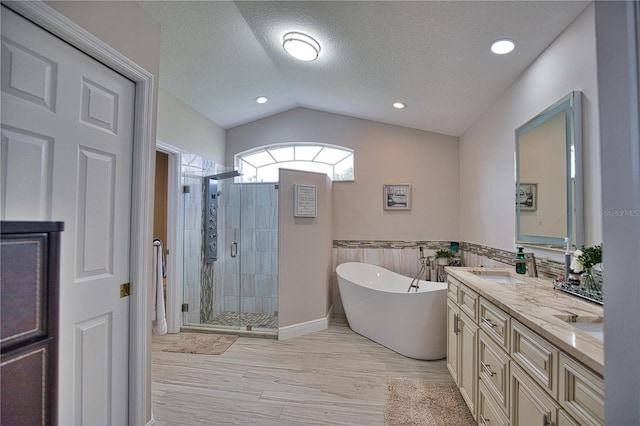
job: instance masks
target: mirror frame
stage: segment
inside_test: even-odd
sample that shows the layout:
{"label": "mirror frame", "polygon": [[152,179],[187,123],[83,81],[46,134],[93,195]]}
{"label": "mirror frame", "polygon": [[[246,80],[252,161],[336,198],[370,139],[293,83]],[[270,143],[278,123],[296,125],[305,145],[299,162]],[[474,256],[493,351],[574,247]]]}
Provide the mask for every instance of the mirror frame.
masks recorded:
{"label": "mirror frame", "polygon": [[[578,91],[573,91],[540,113],[523,125],[516,129],[515,133],[516,139],[515,147],[516,187],[516,194],[520,193],[520,138],[527,132],[560,114],[564,114],[565,118],[566,179],[565,183],[567,191],[566,235],[569,239],[570,245],[576,248],[584,244],[583,174],[582,153],[582,94]],[[554,237],[523,234],[521,230],[520,218],[521,210],[520,203],[514,202],[516,209],[516,242],[541,246],[565,248],[565,236],[559,237]],[[573,159],[574,181],[573,186],[571,173],[572,167],[572,147],[573,149]]]}

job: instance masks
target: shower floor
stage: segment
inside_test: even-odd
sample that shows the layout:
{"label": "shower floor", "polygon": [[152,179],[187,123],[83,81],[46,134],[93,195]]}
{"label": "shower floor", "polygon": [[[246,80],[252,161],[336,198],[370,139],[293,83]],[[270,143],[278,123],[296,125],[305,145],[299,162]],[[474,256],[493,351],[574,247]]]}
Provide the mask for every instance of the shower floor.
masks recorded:
{"label": "shower floor", "polygon": [[[274,315],[250,313],[244,313],[240,313],[240,323],[242,327],[249,326],[253,328],[278,329],[278,318]],[[238,325],[238,313],[227,311],[212,318],[207,324],[222,326],[237,327]]]}

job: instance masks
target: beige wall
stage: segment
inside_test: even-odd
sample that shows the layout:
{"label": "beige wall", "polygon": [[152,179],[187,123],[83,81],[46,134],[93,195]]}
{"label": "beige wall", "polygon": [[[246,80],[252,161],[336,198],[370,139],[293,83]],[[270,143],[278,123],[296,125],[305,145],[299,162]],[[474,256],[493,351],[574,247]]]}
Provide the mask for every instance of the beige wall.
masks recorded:
{"label": "beige wall", "polygon": [[225,130],[196,111],[177,98],[160,88],[158,102],[158,117],[157,140],[161,141],[189,153],[196,154],[216,163],[224,164],[225,156]]}
{"label": "beige wall", "polygon": [[[279,188],[279,308],[279,328],[326,318],[331,306],[332,254],[332,209],[331,182],[326,175],[315,173],[281,169]],[[294,184],[315,185],[317,188],[317,217],[294,217]]]}
{"label": "beige wall", "polygon": [[572,91],[583,91],[583,112],[584,174],[586,245],[602,242],[602,211],[600,181],[599,126],[594,14],[594,8],[591,4],[564,33],[559,36],[513,84],[460,138],[460,240],[507,250],[514,251],[515,220],[514,203],[514,163],[515,129]]}
{"label": "beige wall", "polygon": [[[388,240],[455,240],[459,239],[458,158],[458,139],[454,137],[302,108],[292,110],[228,130],[226,164],[232,165],[234,154],[262,145],[287,142],[318,142],[339,145],[355,150],[355,182],[333,182],[334,210],[334,226],[333,239]],[[382,189],[384,183],[410,183],[412,187],[412,211],[384,211]]]}

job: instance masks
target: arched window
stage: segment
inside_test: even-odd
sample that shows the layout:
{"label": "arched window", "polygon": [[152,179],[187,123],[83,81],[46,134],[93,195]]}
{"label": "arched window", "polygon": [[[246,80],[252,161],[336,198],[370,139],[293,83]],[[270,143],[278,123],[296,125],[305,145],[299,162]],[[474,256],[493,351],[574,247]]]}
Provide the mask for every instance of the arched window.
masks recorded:
{"label": "arched window", "polygon": [[290,144],[277,144],[265,146],[243,152],[235,155],[236,167],[242,172],[242,182],[277,182],[279,178],[279,168],[283,168],[324,173],[328,175],[334,181],[347,181],[354,180],[354,150],[332,145],[315,143],[292,143]]}

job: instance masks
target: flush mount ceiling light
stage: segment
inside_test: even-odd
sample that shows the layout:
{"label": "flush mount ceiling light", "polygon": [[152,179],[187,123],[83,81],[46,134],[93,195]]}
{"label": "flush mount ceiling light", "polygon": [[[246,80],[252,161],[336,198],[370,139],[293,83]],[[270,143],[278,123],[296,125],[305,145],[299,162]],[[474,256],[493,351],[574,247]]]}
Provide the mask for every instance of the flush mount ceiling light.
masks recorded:
{"label": "flush mount ceiling light", "polygon": [[305,34],[297,32],[289,32],[283,36],[283,48],[288,54],[297,59],[303,61],[312,61],[318,58],[319,53],[321,49],[319,43],[311,37]]}
{"label": "flush mount ceiling light", "polygon": [[259,104],[263,104],[267,102],[268,100],[268,98],[264,96],[260,96],[255,99],[255,102]]}
{"label": "flush mount ceiling light", "polygon": [[513,51],[515,47],[515,43],[511,40],[507,39],[500,39],[492,43],[491,47],[491,51],[496,54],[500,55],[507,54]]}
{"label": "flush mount ceiling light", "polygon": [[407,104],[403,102],[399,101],[397,101],[393,103],[392,106],[397,109],[403,109],[407,107]]}

